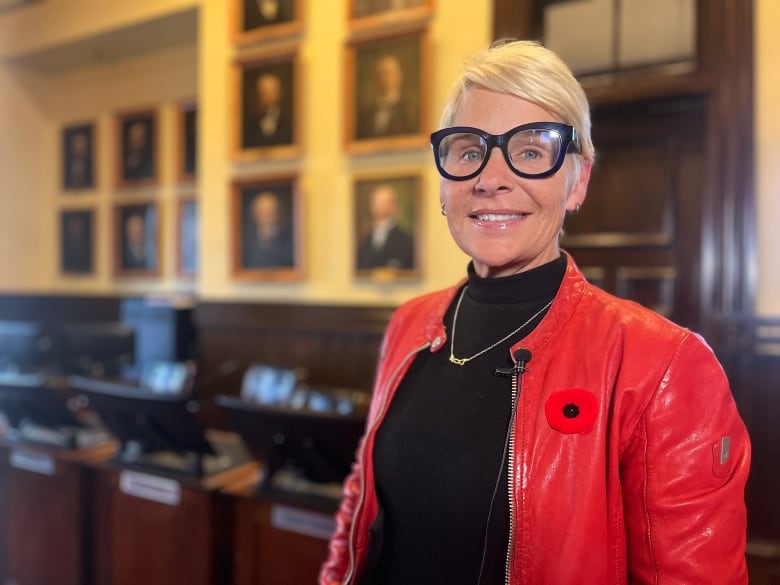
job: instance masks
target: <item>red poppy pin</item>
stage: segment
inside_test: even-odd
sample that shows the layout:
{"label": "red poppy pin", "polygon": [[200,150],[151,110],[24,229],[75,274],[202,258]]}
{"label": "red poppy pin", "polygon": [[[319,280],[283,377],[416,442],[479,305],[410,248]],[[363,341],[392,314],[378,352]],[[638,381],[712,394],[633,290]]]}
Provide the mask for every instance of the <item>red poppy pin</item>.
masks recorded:
{"label": "red poppy pin", "polygon": [[582,388],[571,388],[554,392],[545,403],[545,412],[548,422],[552,428],[565,434],[584,433],[591,429],[597,416],[598,402],[594,394]]}

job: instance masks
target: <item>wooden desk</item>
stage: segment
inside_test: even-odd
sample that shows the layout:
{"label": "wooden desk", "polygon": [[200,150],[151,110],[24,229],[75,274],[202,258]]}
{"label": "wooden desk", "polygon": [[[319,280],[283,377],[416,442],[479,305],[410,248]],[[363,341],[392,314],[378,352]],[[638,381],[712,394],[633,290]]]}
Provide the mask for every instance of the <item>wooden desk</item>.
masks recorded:
{"label": "wooden desk", "polygon": [[0,571],[6,583],[45,585],[83,585],[91,583],[91,546],[92,528],[89,515],[90,503],[91,469],[88,464],[109,458],[116,448],[110,443],[74,450],[17,443],[0,437]]}
{"label": "wooden desk", "polygon": [[[94,553],[96,585],[169,585],[175,583],[194,585],[229,584],[232,580],[232,498],[220,491],[236,482],[246,482],[245,477],[256,473],[257,463],[243,463],[222,472],[203,477],[197,477],[158,470],[133,468],[114,462],[105,462],[96,466],[94,481]],[[239,441],[237,437],[226,439],[230,434],[221,434],[221,440]]]}
{"label": "wooden desk", "polygon": [[333,521],[338,502],[323,505],[301,498],[282,498],[256,492],[255,484],[231,492],[235,495],[234,516],[234,585],[316,585],[320,568],[327,556],[328,544],[334,525]]}

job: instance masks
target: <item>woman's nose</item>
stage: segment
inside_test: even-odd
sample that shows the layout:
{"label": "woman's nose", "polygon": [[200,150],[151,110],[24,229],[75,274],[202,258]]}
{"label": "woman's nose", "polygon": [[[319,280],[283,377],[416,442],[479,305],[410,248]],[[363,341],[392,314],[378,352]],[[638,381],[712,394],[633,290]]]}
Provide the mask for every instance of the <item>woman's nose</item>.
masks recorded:
{"label": "woman's nose", "polygon": [[495,145],[488,154],[488,159],[485,166],[477,178],[475,188],[488,194],[510,189],[512,181],[515,177],[514,173],[507,163],[500,148]]}

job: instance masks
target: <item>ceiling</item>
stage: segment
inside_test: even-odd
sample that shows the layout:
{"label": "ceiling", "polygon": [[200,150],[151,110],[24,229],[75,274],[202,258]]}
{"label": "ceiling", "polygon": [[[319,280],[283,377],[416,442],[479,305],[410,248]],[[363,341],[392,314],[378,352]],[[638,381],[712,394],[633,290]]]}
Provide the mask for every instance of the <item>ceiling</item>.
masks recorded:
{"label": "ceiling", "polygon": [[[181,45],[193,44],[197,43],[197,9],[193,8],[136,24],[130,25],[66,43],[11,58],[10,63],[44,73],[62,73],[86,66],[97,65],[106,65],[129,58]],[[0,10],[11,3],[29,2],[38,0],[0,0]]]}
{"label": "ceiling", "polygon": [[0,12],[14,8],[24,4],[28,4],[38,0],[0,0]]}

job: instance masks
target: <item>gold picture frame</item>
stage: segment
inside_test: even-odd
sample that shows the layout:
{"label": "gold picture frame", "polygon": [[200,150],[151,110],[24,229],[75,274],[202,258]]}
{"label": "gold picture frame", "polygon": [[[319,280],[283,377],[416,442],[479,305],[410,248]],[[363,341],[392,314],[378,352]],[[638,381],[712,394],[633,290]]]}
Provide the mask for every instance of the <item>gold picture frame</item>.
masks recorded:
{"label": "gold picture frame", "polygon": [[350,0],[348,4],[347,16],[349,27],[353,34],[360,34],[379,29],[394,29],[414,27],[421,28],[432,18],[434,11],[434,0]]}
{"label": "gold picture frame", "polygon": [[232,158],[237,161],[268,159],[293,158],[301,154],[302,116],[301,104],[303,92],[299,72],[299,62],[297,50],[293,47],[237,59],[233,64],[231,111],[233,115],[232,125]]}
{"label": "gold picture frame", "polygon": [[199,205],[196,197],[182,197],[177,201],[176,242],[176,271],[179,278],[186,279],[194,279],[198,273],[199,263],[198,237],[199,223]]}
{"label": "gold picture frame", "polygon": [[60,273],[66,275],[89,276],[95,273],[94,261],[95,243],[95,210],[91,208],[70,208],[61,210],[60,215]]}
{"label": "gold picture frame", "polygon": [[159,180],[158,117],[155,109],[149,108],[120,113],[116,115],[116,158],[115,181],[118,188],[131,188],[143,186],[156,185]]}
{"label": "gold picture frame", "polygon": [[62,130],[62,189],[70,193],[94,189],[96,185],[96,152],[95,125],[92,121],[65,126]]}
{"label": "gold picture frame", "polygon": [[116,205],[114,209],[114,274],[118,277],[159,277],[162,257],[161,248],[160,227],[162,223],[158,206],[154,201],[126,203]]}
{"label": "gold picture frame", "polygon": [[234,43],[240,46],[245,46],[270,40],[275,40],[301,34],[303,30],[304,18],[304,0],[231,0],[231,36]]}
{"label": "gold picture frame", "polygon": [[232,224],[233,244],[232,257],[233,277],[238,280],[263,280],[292,281],[301,280],[304,275],[304,216],[303,203],[299,192],[298,177],[290,175],[237,179],[232,184]]}
{"label": "gold picture frame", "polygon": [[177,166],[176,173],[179,183],[186,184],[195,182],[198,170],[197,159],[198,131],[198,111],[196,99],[187,99],[179,102],[176,107],[176,139],[177,147],[176,162]]}
{"label": "gold picture frame", "polygon": [[422,172],[418,170],[400,170],[393,172],[361,174],[354,177],[353,188],[354,245],[353,262],[354,272],[357,277],[386,282],[419,277],[421,273],[422,231]]}
{"label": "gold picture frame", "polygon": [[345,62],[345,151],[352,153],[370,153],[379,151],[418,148],[428,145],[430,88],[430,53],[428,33],[424,29],[379,38],[353,41],[347,44]]}

